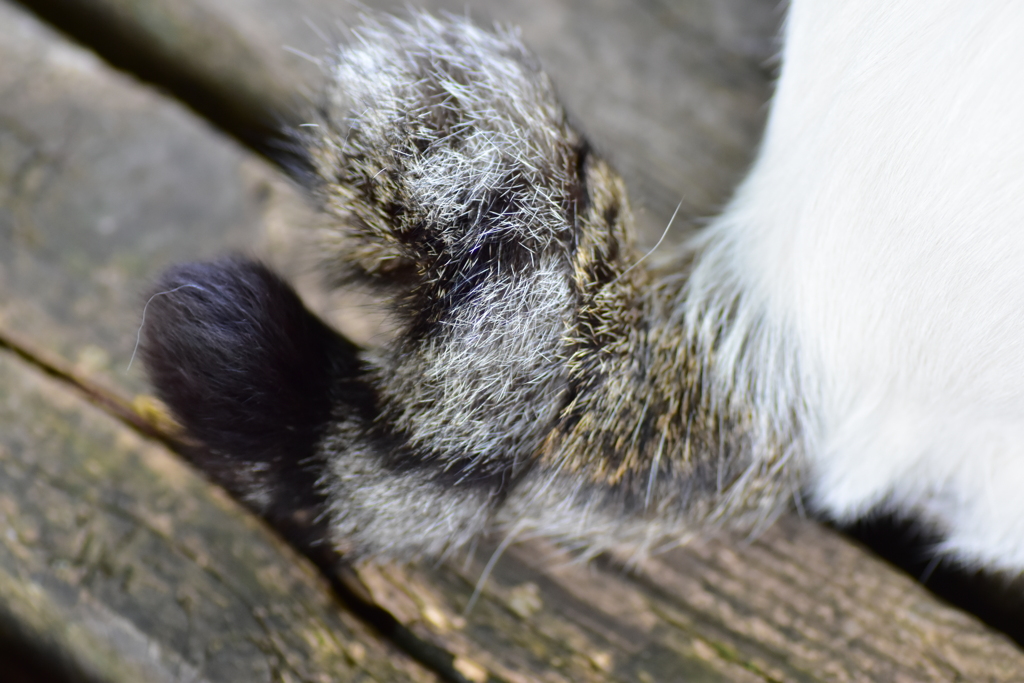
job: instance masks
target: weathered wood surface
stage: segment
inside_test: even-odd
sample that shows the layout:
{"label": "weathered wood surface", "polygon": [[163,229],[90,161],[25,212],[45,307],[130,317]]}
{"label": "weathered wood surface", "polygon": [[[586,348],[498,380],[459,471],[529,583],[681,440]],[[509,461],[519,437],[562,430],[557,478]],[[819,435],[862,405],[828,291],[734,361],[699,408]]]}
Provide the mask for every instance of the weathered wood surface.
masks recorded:
{"label": "weathered wood surface", "polygon": [[[430,680],[436,677],[474,681],[840,681],[1021,680],[1024,656],[1008,639],[936,600],[919,586],[826,528],[792,515],[752,543],[726,538],[704,540],[625,572],[611,558],[589,566],[573,564],[539,543],[512,546],[495,566],[471,612],[463,613],[492,549],[482,546],[470,560],[439,566],[364,566],[356,571],[367,591],[407,629],[377,634],[350,615],[306,562],[157,443],[111,417],[62,380],[44,376],[32,361],[0,349],[0,636],[34,645],[71,678],[102,681],[195,680],[215,681]],[[134,346],[146,281],[170,262],[245,248],[295,274],[301,272],[301,226],[313,220],[294,191],[263,162],[151,88],[113,70],[8,3],[0,4],[0,333],[126,400],[146,390],[137,368],[125,371]],[[751,0],[637,3],[518,0],[470,6],[473,17],[519,24],[584,128],[627,177],[652,245],[678,201],[691,225],[721,203],[752,154],[769,90],[764,60],[770,55],[775,21],[772,5]],[[337,37],[354,10],[325,0],[50,0],[38,3],[54,21],[89,18],[80,39],[131,35],[131,51],[101,44],[101,52],[161,83],[248,144],[277,120],[300,116],[290,93],[316,81],[316,71],[282,46],[318,55],[326,46],[305,20]],[[374,333],[359,312],[304,279],[306,293],[349,333],[366,340]],[[424,662],[421,666],[389,643],[389,637]]]}
{"label": "weathered wood surface", "polygon": [[303,562],[260,524],[159,446],[149,443],[53,381],[5,354],[0,359],[0,475],[0,628],[17,629],[19,638],[35,643],[68,670],[98,681],[412,681],[432,678],[371,633],[334,601],[308,562]]}

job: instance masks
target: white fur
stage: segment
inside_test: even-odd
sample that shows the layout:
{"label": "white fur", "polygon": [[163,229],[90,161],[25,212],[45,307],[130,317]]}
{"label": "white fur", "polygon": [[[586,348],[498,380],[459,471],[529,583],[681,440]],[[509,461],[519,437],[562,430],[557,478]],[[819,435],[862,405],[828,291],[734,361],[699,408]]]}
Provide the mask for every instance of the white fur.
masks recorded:
{"label": "white fur", "polygon": [[944,550],[962,561],[1015,571],[1024,569],[1024,3],[1014,0],[975,2],[964,0],[792,0],[786,26],[782,70],[760,156],[728,209],[702,238],[704,257],[694,277],[735,282],[744,306],[740,318],[757,319],[754,357],[770,361],[751,373],[760,405],[780,424],[789,424],[794,407],[774,394],[798,392],[802,399],[795,407],[814,505],[841,520],[881,508],[918,516],[946,534]]}

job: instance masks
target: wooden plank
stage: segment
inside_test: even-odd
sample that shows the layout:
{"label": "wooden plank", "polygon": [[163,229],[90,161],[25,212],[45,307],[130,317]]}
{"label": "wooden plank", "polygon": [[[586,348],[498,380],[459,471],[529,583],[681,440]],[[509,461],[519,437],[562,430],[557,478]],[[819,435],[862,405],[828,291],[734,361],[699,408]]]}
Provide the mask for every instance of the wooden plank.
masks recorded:
{"label": "wooden plank", "polygon": [[453,562],[441,567],[362,567],[361,575],[378,601],[424,638],[431,638],[506,681],[590,681],[1016,681],[1024,670],[1024,657],[1014,645],[965,614],[940,603],[918,584],[813,521],[787,515],[755,542],[725,537],[709,538],[656,557],[629,571],[610,558],[591,566],[575,563],[539,542],[512,545],[489,577],[475,606],[466,614],[465,608],[494,546],[486,546],[468,563]]}
{"label": "wooden plank", "polygon": [[89,374],[134,392],[146,387],[138,368],[127,371],[138,328],[141,292],[158,269],[183,258],[195,258],[252,246],[252,238],[268,220],[265,208],[273,193],[274,176],[246,152],[218,136],[187,111],[103,64],[92,54],[74,46],[27,15],[4,2],[0,24],[0,284],[0,320],[5,327],[28,336]]}
{"label": "wooden plank", "polygon": [[[708,539],[657,558],[628,573],[613,558],[588,566],[574,564],[538,543],[514,545],[496,565],[472,610],[465,612],[493,545],[462,564],[358,567],[356,575],[376,602],[390,611],[405,630],[390,635],[427,660],[424,642],[439,646],[441,672],[450,680],[564,681],[747,680],[1016,680],[1024,669],[1024,655],[1002,636],[943,604],[906,578],[834,533],[810,521],[790,516],[753,543],[728,538]],[[752,153],[769,88],[763,61],[770,52],[773,15],[764,5],[742,0],[725,3],[650,3],[626,7],[614,2],[519,0],[472,5],[476,17],[514,21],[551,71],[572,111],[624,172],[643,208],[648,242],[654,243],[681,194],[689,221],[710,213],[722,202]],[[242,197],[209,232],[149,223],[140,237],[111,249],[131,269],[104,271],[102,258],[75,266],[72,233],[65,249],[48,252],[19,237],[11,253],[33,266],[0,272],[19,288],[18,302],[2,302],[20,332],[75,363],[79,369],[123,393],[144,390],[139,378],[114,371],[130,354],[137,317],[111,318],[108,310],[128,306],[128,292],[141,290],[142,272],[154,273],[167,261],[211,253],[232,243],[257,244],[269,254],[290,250],[298,233],[284,223],[308,221],[294,205],[287,191],[235,149],[236,158],[201,184],[218,197]],[[304,15],[332,35],[332,3],[305,0],[295,9],[276,0],[211,0],[203,4],[244,48],[236,54],[261,54],[255,62],[207,57],[188,22],[174,24],[182,39],[170,33],[137,42],[186,59],[212,83],[245,76],[275,82],[268,92],[281,93],[277,68],[261,66],[280,57],[282,43],[316,54],[323,42],[302,20]],[[110,156],[121,169],[119,134],[92,140],[89,167]],[[68,185],[118,208],[111,179],[97,178],[94,186]],[[188,16],[188,1],[136,3],[148,13]],[[110,0],[123,13],[119,19],[143,36],[154,30],[152,21],[132,19],[131,2]],[[185,508],[216,494],[197,489],[177,491]],[[32,274],[35,263],[65,284],[53,291]],[[179,526],[201,544],[218,542],[188,520]],[[11,194],[32,207],[31,194],[16,186]],[[318,307],[332,305],[329,297],[310,288]],[[53,96],[76,88],[70,79],[55,86]],[[280,60],[295,80],[312,77]],[[167,170],[181,178],[192,172],[187,165]],[[25,301],[47,312],[33,318]],[[117,362],[86,362],[104,353]],[[275,93],[265,108],[283,106]],[[195,205],[229,206],[207,198]],[[85,221],[76,213],[63,229]],[[255,210],[244,198],[262,197]],[[60,192],[40,203],[60,202]],[[118,285],[102,289],[104,276]],[[103,0],[80,4],[102,8]]]}
{"label": "wooden plank", "polygon": [[140,681],[428,681],[434,678],[377,638],[338,604],[314,569],[261,524],[163,448],[146,440],[6,352],[0,354],[0,633],[15,634],[70,673],[87,680],[132,683]]}

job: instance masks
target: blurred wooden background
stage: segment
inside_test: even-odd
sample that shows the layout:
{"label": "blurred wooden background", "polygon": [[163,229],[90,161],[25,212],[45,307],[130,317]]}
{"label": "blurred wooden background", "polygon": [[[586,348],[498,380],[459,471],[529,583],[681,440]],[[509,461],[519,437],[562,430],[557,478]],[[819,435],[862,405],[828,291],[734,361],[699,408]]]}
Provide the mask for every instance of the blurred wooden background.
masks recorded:
{"label": "blurred wooden background", "polygon": [[[375,611],[352,613],[310,561],[181,462],[150,427],[144,378],[132,359],[147,281],[174,262],[241,250],[268,260],[297,280],[308,300],[349,335],[372,344],[376,323],[356,298],[323,292],[308,270],[308,228],[319,220],[275,166],[284,157],[274,139],[281,124],[297,123],[320,78],[314,59],[346,36],[356,5],[321,0],[0,0],[0,681],[153,681],[566,681],[1012,681],[1024,679],[1024,654],[1012,640],[952,606],[839,533],[793,514],[756,540],[711,537],[627,571],[613,557],[580,566],[540,543],[516,545],[501,558],[473,610],[464,610],[493,547],[483,544],[471,558],[443,565],[359,566],[347,585],[362,586]],[[515,23],[544,63],[578,124],[627,179],[648,246],[654,244],[680,200],[682,218],[667,239],[671,246],[720,207],[752,158],[766,111],[780,14],[774,2],[761,0],[485,0],[424,3],[490,22]],[[1024,615],[1016,588],[1001,593],[1003,623]],[[400,12],[406,3],[368,2]]]}

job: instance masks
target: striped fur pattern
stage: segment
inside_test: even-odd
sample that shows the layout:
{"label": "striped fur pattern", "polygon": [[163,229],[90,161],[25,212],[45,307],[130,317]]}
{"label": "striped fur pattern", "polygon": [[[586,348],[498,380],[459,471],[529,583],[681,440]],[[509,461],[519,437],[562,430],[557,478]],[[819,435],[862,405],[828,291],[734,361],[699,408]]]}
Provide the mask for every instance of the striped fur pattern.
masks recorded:
{"label": "striped fur pattern", "polygon": [[790,423],[767,423],[757,418],[752,378],[719,370],[719,354],[746,354],[758,321],[744,318],[738,295],[720,301],[688,286],[686,277],[657,278],[639,262],[624,183],[571,126],[550,82],[513,32],[484,33],[467,22],[415,15],[408,21],[388,20],[363,26],[330,68],[332,87],[305,141],[320,180],[316,190],[333,221],[330,266],[339,282],[361,282],[384,292],[401,331],[393,343],[365,355],[378,401],[374,424],[353,429],[343,415],[322,444],[331,469],[324,481],[338,543],[351,552],[379,555],[439,554],[463,545],[488,525],[552,536],[587,553],[624,545],[636,553],[726,519],[749,527],[773,518],[795,486],[796,436]]}
{"label": "striped fur pattern", "polygon": [[513,31],[483,32],[466,21],[414,14],[407,20],[369,20],[333,58],[329,87],[313,121],[298,134],[312,169],[313,188],[331,222],[324,236],[325,265],[336,284],[366,286],[381,294],[399,332],[384,347],[362,351],[330,331],[264,267],[234,259],[173,269],[155,286],[142,351],[158,392],[199,446],[192,460],[272,521],[293,520],[297,503],[306,517],[326,518],[332,542],[351,557],[441,556],[463,547],[485,529],[552,537],[585,555],[616,547],[639,557],[661,544],[683,542],[697,530],[729,524],[752,530],[782,510],[798,484],[800,450],[790,406],[767,406],[760,368],[786,369],[755,357],[765,340],[738,290],[712,285],[699,248],[687,255],[685,272],[663,277],[648,271],[634,245],[633,222],[623,182],[571,125],[547,77]]}

